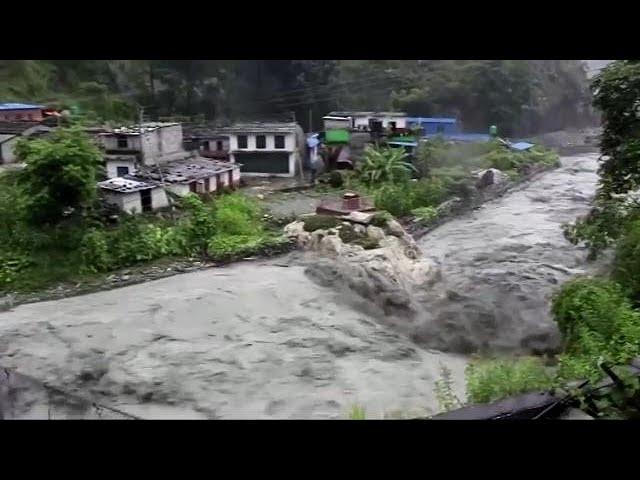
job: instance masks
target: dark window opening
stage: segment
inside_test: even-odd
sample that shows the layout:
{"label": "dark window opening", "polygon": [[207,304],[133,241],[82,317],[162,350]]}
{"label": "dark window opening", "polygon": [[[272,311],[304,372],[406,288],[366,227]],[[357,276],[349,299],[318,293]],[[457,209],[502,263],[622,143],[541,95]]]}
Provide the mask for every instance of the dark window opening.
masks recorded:
{"label": "dark window opening", "polygon": [[120,177],[124,176],[129,174],[129,167],[127,166],[118,166],[117,169],[117,176]]}
{"label": "dark window opening", "polygon": [[282,135],[276,135],[275,138],[275,148],[278,149],[284,149],[285,147],[285,137]]}
{"label": "dark window opening", "polygon": [[219,139],[216,143],[216,147],[218,151],[219,151],[223,150],[223,142],[220,140]]}
{"label": "dark window opening", "polygon": [[261,149],[265,149],[266,147],[266,136],[264,135],[257,135],[256,138],[256,148]]}
{"label": "dark window opening", "polygon": [[238,135],[238,148],[247,148],[248,143],[246,135]]}
{"label": "dark window opening", "polygon": [[144,212],[148,212],[152,210],[152,194],[150,189],[146,189],[148,190],[140,190],[142,211]]}
{"label": "dark window opening", "polygon": [[208,178],[204,179],[204,188],[205,192],[209,192],[210,190],[210,180],[211,179]]}
{"label": "dark window opening", "polygon": [[210,148],[210,142],[208,141],[204,141],[202,144],[203,149],[205,150],[209,150]]}
{"label": "dark window opening", "polygon": [[117,147],[121,149],[127,149],[128,147],[128,141],[126,137],[124,138],[118,138],[117,141]]}
{"label": "dark window opening", "polygon": [[195,193],[196,193],[197,189],[197,182],[191,182],[189,185],[190,192]]}

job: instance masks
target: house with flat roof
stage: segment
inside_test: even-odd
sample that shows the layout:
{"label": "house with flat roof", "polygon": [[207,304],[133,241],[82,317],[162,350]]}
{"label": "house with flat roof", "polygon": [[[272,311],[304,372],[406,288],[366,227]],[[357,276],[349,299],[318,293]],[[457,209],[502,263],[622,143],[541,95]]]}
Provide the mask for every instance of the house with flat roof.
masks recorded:
{"label": "house with flat roof", "polygon": [[233,189],[239,186],[240,180],[240,165],[202,158],[192,158],[164,163],[157,166],[140,166],[134,174],[127,174],[121,177],[111,178],[97,184],[106,201],[129,213],[135,213],[148,212],[170,206],[169,192],[179,196],[183,196],[189,193],[204,194],[213,194],[225,188]]}
{"label": "house with flat roof", "polygon": [[268,123],[239,123],[231,126],[218,128],[216,132],[229,138],[229,162],[241,164],[241,171],[243,175],[256,176],[270,176],[293,177],[302,170],[302,164],[306,154],[306,139],[302,129],[296,122]]}
{"label": "house with flat roof", "polygon": [[403,112],[384,112],[362,111],[335,111],[329,113],[326,117],[351,118],[351,129],[363,131],[371,131],[371,122],[379,122],[384,129],[388,129],[395,128],[402,129],[406,128],[406,120],[407,114]]}
{"label": "house with flat roof", "polygon": [[32,122],[40,122],[44,119],[43,111],[45,107],[41,105],[18,103],[0,103],[0,121],[13,122],[21,121]]}

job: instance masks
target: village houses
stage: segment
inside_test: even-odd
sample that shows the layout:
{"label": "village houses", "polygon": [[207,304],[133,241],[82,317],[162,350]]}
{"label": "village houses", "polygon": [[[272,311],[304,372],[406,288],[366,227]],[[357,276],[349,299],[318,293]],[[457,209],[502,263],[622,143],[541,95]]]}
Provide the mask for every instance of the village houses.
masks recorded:
{"label": "village houses", "polygon": [[15,103],[0,103],[0,164],[14,163],[17,159],[15,153],[15,146],[18,140],[22,137],[33,136],[50,131],[56,123],[56,120],[45,114],[45,107],[38,105]]}
{"label": "village houses", "polygon": [[226,188],[236,188],[240,182],[240,165],[210,159],[200,156],[198,151],[184,149],[182,127],[180,123],[146,123],[128,127],[124,127],[100,133],[97,136],[104,149],[106,169],[108,179],[98,184],[105,199],[109,202],[130,213],[151,211],[169,206],[171,201],[166,191],[182,196],[190,192],[201,194],[211,194]]}

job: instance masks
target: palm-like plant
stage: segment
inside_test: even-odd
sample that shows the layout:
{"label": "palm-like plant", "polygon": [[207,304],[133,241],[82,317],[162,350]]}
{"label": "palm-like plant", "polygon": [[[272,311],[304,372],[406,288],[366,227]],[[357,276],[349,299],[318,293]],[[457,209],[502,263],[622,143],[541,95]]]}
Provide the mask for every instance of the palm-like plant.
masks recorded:
{"label": "palm-like plant", "polygon": [[360,168],[360,172],[363,182],[370,185],[376,183],[390,182],[393,183],[407,178],[408,173],[416,170],[414,166],[405,159],[409,156],[402,149],[394,148],[376,148],[368,145],[364,152],[364,161]]}

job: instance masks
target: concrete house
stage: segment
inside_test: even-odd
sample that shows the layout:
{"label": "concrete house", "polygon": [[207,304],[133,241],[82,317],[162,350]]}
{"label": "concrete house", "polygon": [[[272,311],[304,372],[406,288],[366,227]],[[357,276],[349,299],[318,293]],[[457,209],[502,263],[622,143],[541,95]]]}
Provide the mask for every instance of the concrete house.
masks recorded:
{"label": "concrete house", "polygon": [[0,164],[12,163],[16,161],[15,151],[15,145],[20,138],[39,134],[50,131],[50,127],[43,125],[39,122],[17,121],[0,121]]}
{"label": "concrete house", "polygon": [[239,165],[214,160],[194,158],[165,163],[155,167],[142,167],[133,175],[126,175],[122,177],[111,178],[98,184],[104,198],[124,211],[132,214],[151,211],[167,207],[171,204],[167,191],[182,196],[191,192],[201,194],[211,194],[224,188],[236,188],[240,182],[240,169]]}
{"label": "concrete house", "polygon": [[292,177],[301,171],[306,151],[306,139],[301,127],[296,123],[244,123],[218,129],[218,133],[227,136],[229,140],[229,158],[230,162],[242,164],[241,171],[243,175],[256,176],[271,176]]}
{"label": "concrete house", "polygon": [[187,150],[197,150],[200,156],[207,158],[211,158],[225,161],[229,161],[229,148],[230,144],[228,135],[221,134],[218,129],[220,127],[201,125],[191,125],[187,126],[183,126],[184,136],[184,145]]}
{"label": "concrete house", "polygon": [[366,131],[370,131],[370,122],[373,121],[381,122],[383,128],[387,129],[393,127],[401,129],[406,128],[406,122],[407,114],[403,112],[365,112],[361,111],[347,112],[334,112],[329,113],[326,117],[351,118],[351,129],[355,130]]}
{"label": "concrete house", "polygon": [[107,171],[107,176],[111,178],[120,177],[134,172],[138,166],[149,166],[187,158],[193,154],[184,149],[182,127],[179,123],[146,123],[133,126],[117,128],[97,135],[99,142],[105,150],[105,160]]}

